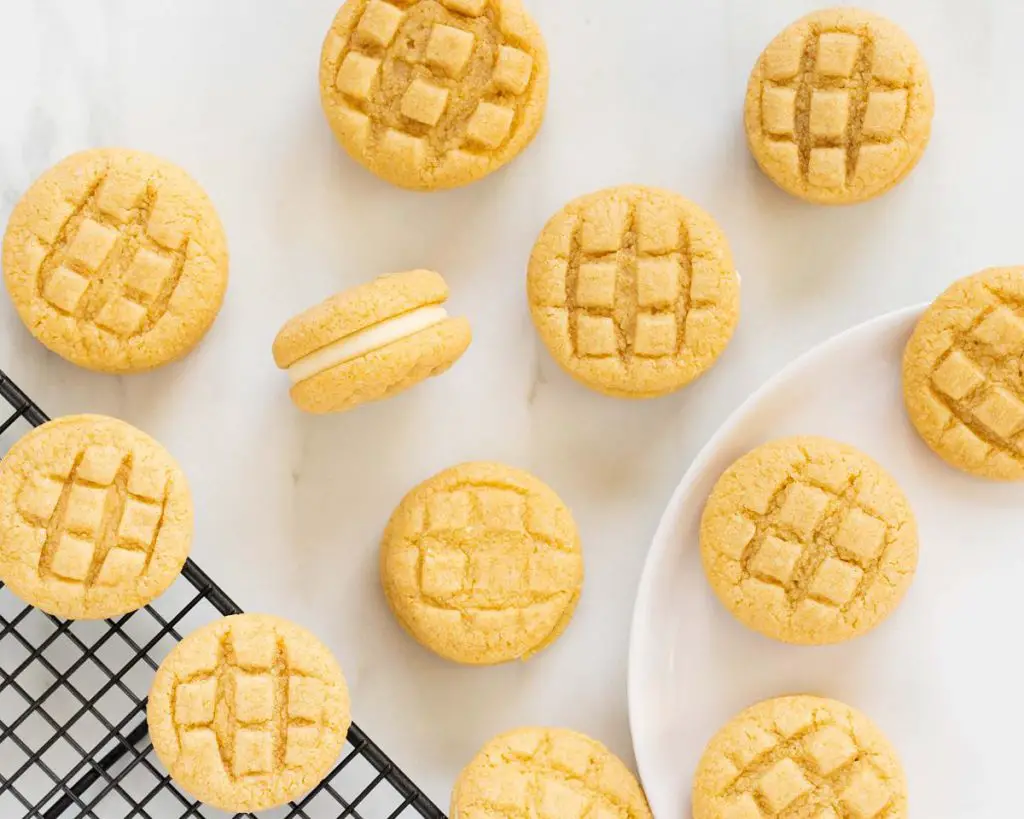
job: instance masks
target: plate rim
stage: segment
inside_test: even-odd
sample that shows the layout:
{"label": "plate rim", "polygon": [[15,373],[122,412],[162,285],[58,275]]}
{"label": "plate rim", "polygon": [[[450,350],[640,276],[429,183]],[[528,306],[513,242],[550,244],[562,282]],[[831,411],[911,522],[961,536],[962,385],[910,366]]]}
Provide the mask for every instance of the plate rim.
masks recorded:
{"label": "plate rim", "polygon": [[798,355],[770,376],[734,408],[699,450],[682,475],[660,517],[646,555],[635,595],[630,626],[627,660],[627,704],[629,731],[638,774],[646,792],[649,781],[644,773],[650,770],[646,755],[641,753],[638,737],[639,665],[638,647],[641,637],[641,626],[658,568],[665,558],[667,547],[666,532],[685,495],[721,443],[762,399],[799,372],[831,353],[832,349],[854,337],[890,323],[895,325],[922,314],[931,302],[919,302],[883,313],[848,327],[821,341]]}

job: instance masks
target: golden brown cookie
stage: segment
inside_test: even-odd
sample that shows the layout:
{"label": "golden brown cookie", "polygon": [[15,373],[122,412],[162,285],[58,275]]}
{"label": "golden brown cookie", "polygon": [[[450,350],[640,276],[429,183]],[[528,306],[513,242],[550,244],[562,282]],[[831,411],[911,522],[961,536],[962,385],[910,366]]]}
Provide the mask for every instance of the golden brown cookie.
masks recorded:
{"label": "golden brown cookie", "polygon": [[566,628],[574,612],[583,581],[583,563],[577,527],[569,511],[551,488],[526,472],[496,463],[466,463],[444,470],[412,489],[395,509],[381,542],[381,577],[387,601],[402,626],[424,646],[449,659],[466,664],[492,664],[530,657],[552,643]]}
{"label": "golden brown cookie", "polygon": [[281,618],[259,614],[242,614],[219,619],[186,636],[161,663],[150,690],[147,713],[149,733],[157,756],[180,787],[200,801],[230,812],[257,811],[281,805],[310,791],[328,774],[341,753],[351,721],[349,694],[342,672],[329,650],[309,631]]}
{"label": "golden brown cookie", "polygon": [[51,614],[65,618],[98,619],[134,611],[156,598],[177,578],[190,550],[193,527],[193,507],[186,479],[171,455],[155,440],[121,420],[93,415],[58,417],[23,436],[0,462],[0,578],[19,598]]}
{"label": "golden brown cookie", "polygon": [[77,365],[93,370],[122,373],[145,371],[185,356],[209,330],[221,307],[228,280],[228,253],[222,226],[210,200],[196,182],[181,169],[162,159],[137,151],[115,148],[89,150],[70,155],[44,173],[27,191],[12,211],[3,242],[2,260],[6,286],[22,320],[36,338],[54,352]]}
{"label": "golden brown cookie", "polygon": [[544,116],[548,83],[548,61],[542,34],[517,0],[349,0],[340,9],[323,44],[320,71],[321,102],[337,139],[350,155],[380,177],[402,187],[424,190],[451,188],[478,180],[514,159],[535,137]]}
{"label": "golden brown cookie", "polygon": [[783,642],[814,645],[840,642],[864,634],[884,620],[898,606],[909,586],[916,568],[918,547],[916,523],[903,491],[880,465],[854,448],[825,438],[802,437],[774,440],[747,453],[728,468],[715,485],[701,518],[700,541],[703,564],[712,588],[726,607],[746,626]]}
{"label": "golden brown cookie", "polygon": [[693,786],[693,819],[765,819],[772,816],[799,819],[907,819],[907,783],[899,759],[886,737],[866,716],[848,705],[829,699],[806,695],[782,697],[761,702],[739,714],[711,740],[700,762]]}
{"label": "golden brown cookie", "polygon": [[510,731],[491,739],[461,773],[453,790],[450,812],[452,819],[495,819],[499,817],[555,817],[562,819],[653,819],[641,786],[625,765],[602,744],[586,736],[566,729],[529,727]]}
{"label": "golden brown cookie", "polygon": [[672,192],[641,186],[626,186],[602,190],[573,200],[546,224],[533,250],[528,267],[528,295],[534,324],[551,354],[564,370],[584,384],[609,396],[647,398],[674,392],[711,367],[730,341],[739,317],[739,281],[726,238],[714,220],[697,205]]}
{"label": "golden brown cookie", "polygon": [[770,43],[752,70],[746,95],[745,122],[749,146],[760,167],[779,187],[796,196],[820,204],[848,204],[866,201],[894,187],[913,169],[928,145],[934,108],[933,92],[928,70],[915,45],[899,27],[881,16],[854,8],[831,8],[811,13],[792,24]]}
{"label": "golden brown cookie", "polygon": [[446,372],[468,348],[472,335],[467,319],[450,317],[443,306],[450,291],[440,274],[425,269],[385,275],[332,297],[288,321],[277,335],[272,348],[276,364],[287,371],[292,384],[290,394],[295,404],[306,412],[321,413],[345,411],[366,402],[392,397],[428,378]]}
{"label": "golden brown cookie", "polygon": [[955,282],[923,313],[905,349],[903,364],[904,397],[910,419],[925,442],[950,465],[975,475],[998,480],[1024,480],[1024,267],[987,269]]}

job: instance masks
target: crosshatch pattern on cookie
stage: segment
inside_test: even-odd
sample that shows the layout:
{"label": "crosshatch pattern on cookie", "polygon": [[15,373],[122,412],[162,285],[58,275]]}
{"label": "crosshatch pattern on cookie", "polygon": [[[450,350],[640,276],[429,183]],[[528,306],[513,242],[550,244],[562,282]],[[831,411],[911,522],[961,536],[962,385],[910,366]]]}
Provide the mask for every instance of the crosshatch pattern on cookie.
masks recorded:
{"label": "crosshatch pattern on cookie", "polygon": [[906,152],[905,129],[913,91],[913,67],[890,52],[895,46],[873,36],[868,30],[814,28],[799,49],[791,49],[765,58],[761,94],[761,126],[774,154],[811,187],[843,188],[857,176],[870,176],[872,169],[891,162],[893,148]]}
{"label": "crosshatch pattern on cookie", "polygon": [[806,461],[793,464],[788,475],[772,492],[763,509],[745,508],[734,513],[726,534],[716,546],[718,552],[741,567],[740,587],[746,596],[764,597],[789,608],[796,616],[818,622],[837,619],[879,581],[888,546],[894,536],[894,526],[859,500],[858,472],[845,472],[845,486],[816,479],[813,466]]}
{"label": "crosshatch pattern on cookie", "polygon": [[335,86],[346,106],[349,132],[365,140],[364,148],[372,152],[394,153],[425,167],[456,151],[470,156],[497,151],[511,138],[519,124],[534,77],[533,58],[523,43],[514,42],[504,33],[493,4],[485,0],[369,0],[347,39],[337,39]]}
{"label": "crosshatch pattern on cookie", "polygon": [[278,774],[286,770],[303,768],[318,748],[323,729],[324,709],[331,683],[294,666],[290,659],[290,647],[286,638],[270,629],[248,631],[240,636],[229,630],[218,640],[215,667],[175,681],[171,700],[171,716],[181,752],[206,764],[219,764],[231,781]]}
{"label": "crosshatch pattern on cookie", "polygon": [[996,455],[1008,456],[1024,464],[1024,305],[1013,301],[991,289],[986,289],[987,306],[975,312],[951,338],[951,344],[935,359],[929,378],[930,396],[945,424],[941,434],[944,441],[969,454],[972,460],[980,463]]}
{"label": "crosshatch pattern on cookie", "polygon": [[80,201],[61,200],[51,207],[50,218],[41,221],[35,237],[40,244],[36,278],[38,296],[58,312],[126,340],[146,332],[156,324],[167,311],[185,265],[187,236],[170,202],[163,199],[158,188],[144,177],[130,178],[111,174],[100,176]]}
{"label": "crosshatch pattern on cookie", "polygon": [[[716,754],[722,757],[717,766],[715,799],[721,807],[721,816],[748,819],[804,815],[830,818],[877,819],[886,816],[899,797],[885,771],[876,764],[875,755],[862,748],[848,722],[821,708],[799,717],[792,712],[773,722],[751,718],[736,728],[738,739],[721,743]],[[813,806],[818,812],[805,813]]]}
{"label": "crosshatch pattern on cookie", "polygon": [[625,768],[599,744],[580,735],[536,730],[518,732],[490,753],[485,751],[487,770],[495,770],[500,782],[489,780],[486,772],[469,775],[470,785],[460,788],[458,803],[460,812],[480,812],[480,815],[558,817],[562,819],[589,819],[593,817],[623,819],[646,819],[650,816],[638,788],[634,786]]}
{"label": "crosshatch pattern on cookie", "polygon": [[169,474],[150,465],[143,471],[134,467],[135,457],[131,451],[112,446],[91,445],[80,451],[66,469],[53,474],[35,473],[28,478],[20,489],[16,505],[21,517],[37,531],[39,552],[37,569],[40,580],[57,580],[69,586],[77,586],[83,596],[93,587],[114,587],[133,582],[148,572],[162,528],[167,501],[171,488]]}
{"label": "crosshatch pattern on cookie", "polygon": [[720,260],[707,250],[692,248],[687,220],[681,209],[648,206],[635,201],[609,197],[596,200],[575,216],[567,246],[546,264],[552,291],[541,296],[542,306],[564,311],[564,326],[572,356],[585,359],[618,358],[626,367],[633,359],[680,359],[687,347],[688,329],[708,326],[720,304],[722,272]]}
{"label": "crosshatch pattern on cookie", "polygon": [[[563,598],[570,592],[563,579],[573,575],[581,559],[574,543],[564,541],[557,510],[537,495],[512,484],[460,483],[429,495],[416,509],[416,526],[410,537],[419,554],[419,588],[424,605],[456,611],[491,609],[497,618],[504,607],[510,612]],[[487,547],[491,540],[500,544],[500,557]]]}

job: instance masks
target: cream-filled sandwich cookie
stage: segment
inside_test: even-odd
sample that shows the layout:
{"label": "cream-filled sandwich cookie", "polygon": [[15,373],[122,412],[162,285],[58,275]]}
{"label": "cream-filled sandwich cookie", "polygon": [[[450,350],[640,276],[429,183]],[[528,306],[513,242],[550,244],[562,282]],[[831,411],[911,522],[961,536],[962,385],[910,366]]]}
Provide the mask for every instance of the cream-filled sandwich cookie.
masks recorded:
{"label": "cream-filled sandwich cookie", "polygon": [[288,321],[274,340],[273,353],[277,366],[287,371],[292,384],[290,394],[296,406],[307,412],[320,414],[348,410],[360,404],[392,396],[430,377],[444,372],[463,354],[472,339],[467,319],[451,317],[443,305],[448,296],[448,286],[436,271],[415,270],[383,276],[332,297]]}

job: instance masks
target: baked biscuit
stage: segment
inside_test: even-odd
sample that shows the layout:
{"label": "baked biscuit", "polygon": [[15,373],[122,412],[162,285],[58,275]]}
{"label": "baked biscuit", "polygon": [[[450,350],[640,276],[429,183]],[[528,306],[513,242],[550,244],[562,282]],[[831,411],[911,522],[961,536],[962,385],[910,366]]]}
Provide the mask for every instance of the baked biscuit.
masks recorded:
{"label": "baked biscuit", "polygon": [[697,205],[672,192],[640,186],[625,186],[602,190],[574,200],[548,222],[533,249],[528,268],[528,294],[533,322],[552,356],[566,372],[589,387],[614,397],[645,398],[671,393],[689,383],[713,365],[732,337],[739,315],[739,281],[726,238],[714,220]]}
{"label": "baked biscuit", "polygon": [[908,175],[923,154],[929,140],[934,107],[933,92],[928,70],[915,45],[899,27],[881,16],[854,8],[834,8],[814,12],[793,23],[772,41],[756,63],[749,79],[745,108],[745,123],[749,146],[758,164],[770,179],[788,193],[818,204],[849,204],[865,201],[888,191]]}
{"label": "baked biscuit", "polygon": [[903,364],[904,398],[910,419],[925,442],[949,464],[972,474],[996,480],[1024,480],[1024,267],[990,268],[955,282],[929,307],[919,321],[905,349]]}
{"label": "baked biscuit", "polygon": [[420,643],[445,658],[465,664],[493,664],[530,657],[555,641],[567,626],[575,609],[583,581],[583,562],[577,528],[568,509],[550,488],[527,472],[494,463],[467,463],[446,469],[412,489],[393,512],[381,542],[381,576],[386,598],[399,623]]}
{"label": "baked biscuit", "polygon": [[439,375],[451,367],[470,345],[471,331],[467,319],[449,317],[443,305],[448,296],[448,287],[440,275],[432,271],[418,270],[386,275],[332,297],[287,322],[274,340],[273,355],[278,367],[287,371],[292,384],[290,396],[299,409],[312,413],[340,412],[370,401],[391,397],[434,375]]}
{"label": "baked biscuit", "polygon": [[340,9],[323,44],[320,69],[321,102],[335,136],[350,155],[381,178],[403,187],[422,190],[450,188],[476,181],[511,161],[532,141],[542,122],[547,98],[548,63],[545,45],[539,30],[517,0],[349,0]]}
{"label": "baked biscuit", "polygon": [[807,695],[783,697],[762,702],[740,713],[711,740],[699,764],[693,787],[693,819],[761,819],[779,816],[812,819],[904,819],[908,816],[906,778],[894,749],[876,725],[854,708],[833,700]]}
{"label": "baked biscuit", "polygon": [[507,732],[490,740],[461,773],[453,790],[450,812],[452,819],[493,819],[497,817],[557,817],[561,819],[653,819],[641,786],[625,765],[602,744],[581,734],[566,729],[529,727]]}
{"label": "baked biscuit", "polygon": [[70,155],[44,173],[14,206],[3,241],[2,257],[5,282],[18,313],[30,332],[50,350],[78,365],[92,370],[120,373],[146,371],[185,356],[206,334],[220,310],[228,281],[228,253],[223,229],[212,203],[197,183],[181,169],[162,159],[137,151],[112,148],[89,150]]}
{"label": "baked biscuit", "polygon": [[179,786],[200,801],[232,813],[257,811],[285,804],[313,789],[329,772],[341,753],[351,721],[348,689],[340,668],[328,649],[310,632],[281,618],[260,614],[242,614],[219,619],[186,636],[160,665],[150,691],[147,711],[149,734],[157,756]]}
{"label": "baked biscuit", "polygon": [[917,564],[918,544],[916,523],[903,491],[880,465],[852,447],[823,438],[801,437],[772,441],[751,451],[732,464],[717,482],[703,512],[700,528],[700,544],[704,567],[713,590],[726,607],[744,624],[774,639],[797,644],[832,644],[858,636],[877,626],[899,605],[911,582]]}
{"label": "baked biscuit", "polygon": [[0,462],[0,577],[10,590],[30,604],[58,617],[82,619],[108,618],[136,610],[163,593],[178,576],[190,550],[193,528],[193,506],[185,476],[167,451],[153,439],[121,420],[93,415],[58,417],[23,436]]}

